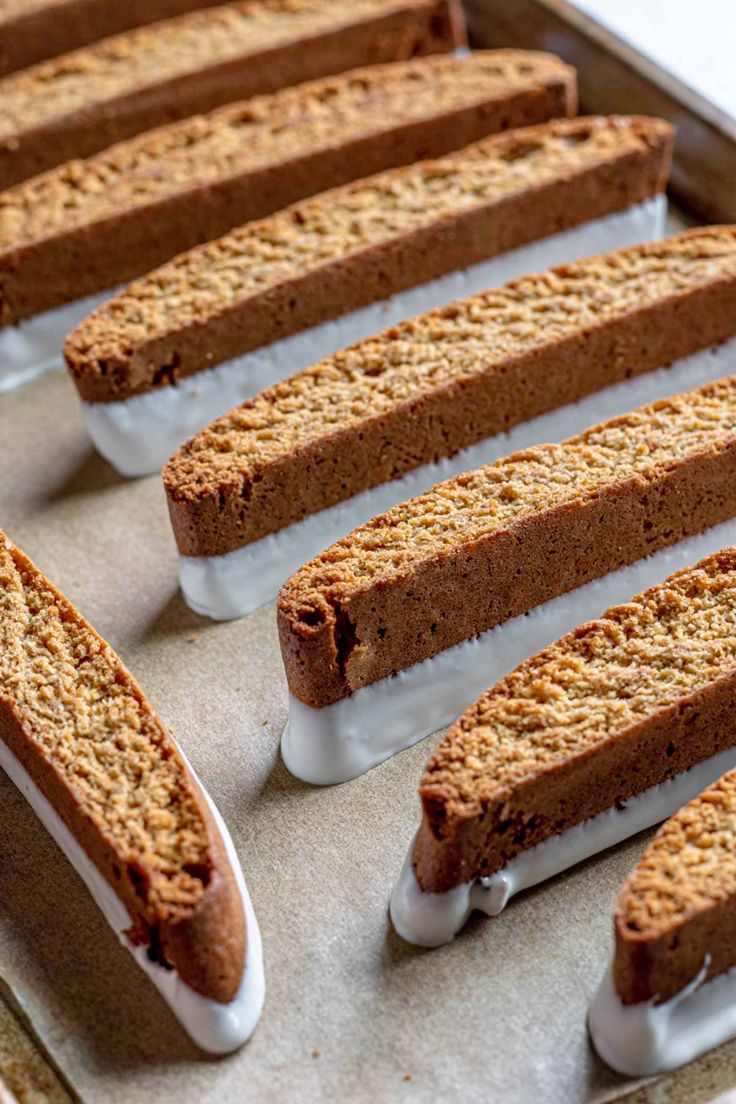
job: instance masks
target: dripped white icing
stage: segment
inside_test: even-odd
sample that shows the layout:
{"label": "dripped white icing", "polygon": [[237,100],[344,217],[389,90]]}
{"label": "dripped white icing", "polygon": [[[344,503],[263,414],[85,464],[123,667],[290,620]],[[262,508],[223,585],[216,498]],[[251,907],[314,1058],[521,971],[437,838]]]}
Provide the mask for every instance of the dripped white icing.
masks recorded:
{"label": "dripped white icing", "polygon": [[177,447],[209,422],[261,390],[339,350],[408,318],[501,283],[533,270],[541,270],[563,262],[663,236],[666,200],[660,196],[623,212],[589,222],[397,294],[391,297],[190,376],[177,383],[114,403],[82,403],[85,422],[97,450],[125,476],[139,476],[158,472]]}
{"label": "dripped white icing", "polygon": [[609,966],[591,1005],[588,1021],[591,1037],[598,1054],[614,1069],[629,1076],[647,1076],[662,1073],[685,1064],[736,1035],[736,968],[704,982],[709,961],[707,957],[697,976],[670,1000],[656,1006],[652,1001],[625,1006],[617,995]]}
{"label": "dripped white icing", "polygon": [[243,616],[274,599],[282,583],[309,559],[359,525],[400,502],[420,494],[436,483],[542,441],[559,441],[576,434],[598,421],[606,420],[646,404],[717,379],[736,369],[736,338],[716,348],[705,350],[676,362],[668,368],[655,371],[614,386],[519,425],[508,432],[484,440],[448,459],[419,467],[403,477],[361,493],[343,503],[321,511],[260,540],[223,555],[207,557],[180,557],[180,585],[186,601],[196,612],[220,621]]}
{"label": "dripped white icing", "polygon": [[419,946],[433,948],[451,941],[475,909],[494,917],[503,910],[511,897],[548,879],[576,864],[664,820],[726,772],[736,766],[736,746],[697,765],[668,781],[659,784],[632,798],[620,809],[610,809],[519,854],[498,872],[440,893],[425,892],[418,885],[412,866],[413,844],[409,850],[390,900],[390,914],[395,929],[402,938]]}
{"label": "dripped white icing", "polygon": [[527,657],[538,652],[569,631],[612,606],[629,601],[634,594],[662,581],[666,576],[736,542],[736,518],[573,590],[401,672],[362,688],[335,703],[315,709],[289,696],[289,719],[281,740],[282,755],[287,768],[300,779],[318,785],[341,783],[355,777],[453,721],[484,692]]}
{"label": "dripped white icing", "polygon": [[0,328],[0,394],[7,392],[54,368],[60,368],[63,364],[63,343],[73,328],[96,307],[120,289],[116,288],[103,293],[96,294],[40,314],[14,325]]}
{"label": "dripped white icing", "polygon": [[229,1053],[245,1043],[255,1028],[263,1006],[265,990],[261,935],[237,854],[229,832],[212,800],[200,783],[200,789],[208,804],[225,846],[227,856],[242,898],[246,922],[247,940],[246,961],[240,988],[231,1003],[223,1004],[202,996],[185,984],[176,972],[150,961],[145,947],[131,944],[125,933],[131,926],[131,920],[124,905],[10,749],[0,739],[0,766],[27,800],[46,829],[78,872],[108,923],[159,991],[193,1041],[205,1051],[215,1054]]}

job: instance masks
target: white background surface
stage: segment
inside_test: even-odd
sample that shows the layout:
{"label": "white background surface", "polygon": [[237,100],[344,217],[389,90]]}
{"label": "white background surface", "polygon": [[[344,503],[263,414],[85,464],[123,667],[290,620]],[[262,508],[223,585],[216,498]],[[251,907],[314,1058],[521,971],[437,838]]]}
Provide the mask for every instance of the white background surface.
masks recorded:
{"label": "white background surface", "polygon": [[575,6],[598,19],[623,39],[653,58],[657,63],[710,100],[736,119],[736,0],[575,0]]}

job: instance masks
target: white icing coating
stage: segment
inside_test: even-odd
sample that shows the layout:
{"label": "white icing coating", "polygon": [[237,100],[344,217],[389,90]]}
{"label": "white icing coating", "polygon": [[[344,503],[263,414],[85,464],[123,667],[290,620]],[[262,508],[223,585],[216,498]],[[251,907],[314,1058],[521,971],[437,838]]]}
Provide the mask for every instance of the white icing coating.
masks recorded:
{"label": "white icing coating", "polygon": [[71,303],[40,314],[14,325],[0,328],[0,394],[7,392],[54,368],[60,368],[63,364],[63,343],[73,328],[96,307],[120,289],[116,288]]}
{"label": "white icing coating", "polygon": [[27,800],[43,825],[78,872],[110,926],[161,994],[193,1041],[205,1051],[215,1054],[227,1054],[247,1042],[257,1023],[264,1003],[265,985],[260,931],[232,838],[219,812],[201,783],[200,790],[208,804],[225,846],[226,853],[242,897],[246,921],[247,941],[245,969],[239,990],[231,1003],[223,1004],[204,997],[185,984],[176,972],[149,960],[145,947],[132,945],[125,934],[132,924],[126,908],[10,749],[0,739],[0,766]]}
{"label": "white icing coating", "polygon": [[282,755],[287,768],[301,780],[320,785],[340,783],[355,777],[453,721],[485,691],[527,657],[538,652],[569,631],[612,606],[629,601],[632,595],[662,581],[666,576],[736,542],[736,519],[731,520],[578,588],[403,671],[362,688],[333,704],[315,709],[289,696],[289,719],[281,740]]}
{"label": "white icing coating", "polygon": [[503,910],[511,897],[664,820],[726,772],[736,766],[736,746],[715,756],[629,800],[621,809],[612,808],[521,853],[495,874],[461,885],[442,893],[423,892],[418,884],[412,866],[413,845],[408,852],[390,901],[390,914],[394,928],[404,940],[423,947],[434,948],[451,941],[475,909],[494,917]]}
{"label": "white icing coating", "polygon": [[400,293],[181,380],[177,385],[160,388],[119,402],[82,404],[85,422],[97,450],[125,476],[134,477],[158,472],[178,446],[208,423],[261,390],[339,350],[408,318],[505,282],[517,276],[585,256],[663,236],[666,202],[661,196],[629,209],[554,235]]}
{"label": "white icing coating", "polygon": [[652,1002],[624,1005],[616,992],[609,967],[591,1004],[588,1021],[591,1038],[599,1054],[613,1069],[630,1076],[646,1076],[659,1074],[683,1065],[736,1035],[736,968],[704,982],[709,959],[707,955],[704,964],[697,976],[670,1000],[658,1005]]}
{"label": "white icing coating", "polygon": [[199,613],[219,621],[244,616],[275,597],[282,583],[318,552],[359,525],[401,501],[420,494],[438,482],[542,441],[559,441],[576,434],[597,421],[605,420],[654,401],[709,382],[736,370],[736,338],[722,345],[679,360],[671,366],[608,388],[589,397],[516,426],[510,431],[484,440],[446,460],[424,465],[403,477],[377,487],[229,553],[210,557],[179,557],[180,587],[189,606]]}

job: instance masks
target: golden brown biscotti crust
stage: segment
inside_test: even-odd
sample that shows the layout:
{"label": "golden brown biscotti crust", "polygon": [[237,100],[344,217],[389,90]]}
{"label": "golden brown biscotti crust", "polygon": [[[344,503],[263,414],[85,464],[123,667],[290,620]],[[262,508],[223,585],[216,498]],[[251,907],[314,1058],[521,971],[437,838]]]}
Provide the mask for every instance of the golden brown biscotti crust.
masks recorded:
{"label": "golden brown biscotti crust", "polygon": [[[619,892],[615,917],[614,987],[625,1005],[653,1000],[657,1004],[669,1000],[698,976],[705,965],[707,981],[736,967],[736,771],[730,771],[664,824]],[[734,707],[729,718],[723,719],[733,727]]]}
{"label": "golden brown biscotti crust", "polygon": [[82,398],[88,402],[120,401],[158,386],[168,386],[187,376],[401,291],[580,223],[620,211],[660,193],[666,184],[672,145],[672,128],[664,121],[642,118],[599,117],[556,121],[495,136],[441,160],[415,164],[336,189],[186,253],[133,284],[94,311],[70,335],[65,346],[66,361]]}
{"label": "golden brown biscotti crust", "polygon": [[736,376],[612,419],[560,444],[540,445],[442,483],[373,519],[315,557],[284,584],[278,600],[278,622],[282,654],[291,693],[307,704],[318,708],[430,657],[591,580],[736,515]]}
{"label": "golden brown biscotti crust", "polygon": [[107,36],[160,20],[174,17],[196,9],[219,5],[223,0],[129,0],[113,3],[108,0],[1,0],[0,5],[0,76],[28,67],[48,58],[71,51]]}
{"label": "golden brown biscotti crust", "polygon": [[249,100],[133,138],[85,161],[75,161],[0,194],[0,323],[9,324],[148,272],[177,253],[218,236],[235,226],[272,213],[308,196],[393,167],[446,154],[496,132],[576,112],[575,71],[551,55],[505,50],[473,53],[467,57],[437,56],[362,69]]}
{"label": "golden brown biscotti crust", "polygon": [[225,1004],[233,998],[242,980],[245,961],[246,923],[241,897],[221,839],[204,796],[178,750],[135,681],[114,652],[24,554],[0,532],[0,735],[128,910],[132,923],[130,940],[145,943],[152,958],[175,968],[184,982],[203,995]]}
{"label": "golden brown biscotti crust", "polygon": [[0,190],[75,158],[87,157],[133,135],[232,102],[362,66],[452,50],[460,41],[461,15],[457,0],[345,0],[337,7],[332,0],[242,0],[127,32],[0,79]]}
{"label": "golden brown biscotti crust", "polygon": [[497,872],[517,855],[684,772],[736,745],[736,549],[730,548],[687,568],[572,632],[522,664],[480,698],[447,733],[425,769],[420,785],[423,818],[414,849],[414,869],[422,890],[436,892]]}
{"label": "golden brown biscotti crust", "polygon": [[422,465],[450,455],[523,421],[641,373],[658,368],[736,335],[736,228],[710,228],[584,260],[520,280],[409,321],[338,354],[254,397],[199,433],[177,451],[163,470],[169,509],[179,550],[184,556],[221,555]]}

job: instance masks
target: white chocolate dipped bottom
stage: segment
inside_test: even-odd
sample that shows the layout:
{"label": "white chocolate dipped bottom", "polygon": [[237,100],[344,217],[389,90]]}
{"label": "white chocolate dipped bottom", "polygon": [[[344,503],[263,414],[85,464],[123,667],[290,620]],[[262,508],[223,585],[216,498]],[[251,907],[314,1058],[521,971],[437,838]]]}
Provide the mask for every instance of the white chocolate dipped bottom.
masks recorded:
{"label": "white chocolate dipped bottom", "polygon": [[63,367],[63,344],[69,333],[93,310],[121,289],[117,287],[50,310],[13,325],[0,328],[0,395],[10,391],[53,369]]}
{"label": "white chocolate dipped bottom", "polygon": [[426,892],[421,889],[414,874],[412,863],[413,842],[410,848],[390,900],[390,915],[394,928],[403,939],[419,946],[433,948],[450,942],[465,924],[472,911],[477,910],[492,916],[498,915],[514,895],[534,886],[666,819],[736,764],[736,746],[700,763],[672,779],[655,786],[632,798],[621,809],[611,808],[519,854],[498,872],[440,893]]}
{"label": "white chocolate dipped bottom", "polygon": [[540,651],[571,630],[610,607],[627,602],[634,595],[662,581],[667,576],[736,542],[736,519],[730,520],[584,585],[402,671],[364,687],[345,698],[321,708],[313,708],[289,695],[289,716],[280,747],[285,764],[294,776],[315,785],[342,783],[361,774],[455,720],[486,690],[530,655]]}
{"label": "white chocolate dipped bottom", "polygon": [[193,434],[252,395],[340,350],[410,317],[450,303],[525,274],[586,256],[663,237],[667,201],[660,196],[623,211],[564,231],[413,288],[185,378],[172,386],[162,387],[124,400],[107,403],[81,403],[85,422],[97,450],[125,477],[141,476],[160,471],[171,454]]}
{"label": "white chocolate dipped bottom", "polygon": [[41,822],[79,874],[110,926],[158,990],[192,1040],[203,1050],[213,1054],[230,1053],[245,1043],[253,1032],[260,1016],[265,996],[265,984],[260,931],[236,851],[227,827],[210,797],[192,773],[212,813],[215,825],[220,834],[242,899],[246,925],[246,960],[240,988],[231,1002],[223,1004],[203,996],[187,986],[176,972],[150,960],[145,946],[134,946],[125,935],[132,923],[126,908],[19,761],[0,739],[0,766],[27,800]]}
{"label": "white chocolate dipped bottom", "polygon": [[700,972],[689,984],[666,1002],[656,1005],[653,1001],[624,1005],[615,989],[610,966],[606,972],[591,1004],[588,1021],[591,1038],[600,1057],[616,1071],[629,1076],[651,1076],[677,1068],[736,1036],[736,968],[704,982],[709,961],[707,955]]}
{"label": "white chocolate dipped bottom", "polygon": [[226,620],[247,615],[275,598],[281,585],[291,574],[330,544],[373,517],[410,498],[422,494],[434,484],[543,441],[561,441],[595,424],[658,400],[716,380],[736,370],[736,338],[720,346],[699,352],[660,369],[612,386],[583,399],[540,416],[461,451],[450,458],[422,466],[396,480],[378,486],[236,550],[219,556],[179,557],[180,586],[187,604],[196,612],[216,620]]}

